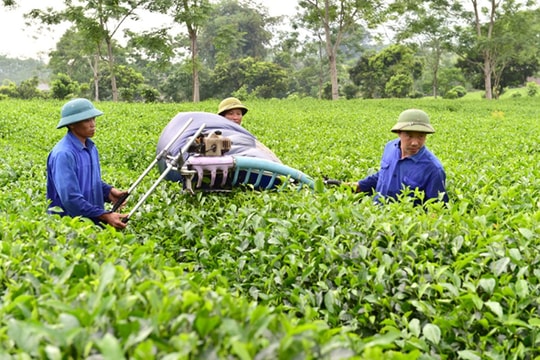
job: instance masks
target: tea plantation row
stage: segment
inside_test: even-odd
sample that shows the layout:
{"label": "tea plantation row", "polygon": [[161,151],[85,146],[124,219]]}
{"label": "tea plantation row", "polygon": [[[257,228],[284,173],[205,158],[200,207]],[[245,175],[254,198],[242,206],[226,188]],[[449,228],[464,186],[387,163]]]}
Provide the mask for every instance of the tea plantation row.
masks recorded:
{"label": "tea plantation row", "polygon": [[[353,181],[377,170],[384,144],[396,136],[389,131],[401,111],[414,106],[427,110],[438,133],[428,136],[427,145],[445,164],[450,202],[446,208],[435,202],[425,211],[414,206],[408,198],[379,207],[369,198],[338,187],[316,191],[288,189],[278,192],[235,191],[228,193],[184,195],[176,183],[162,182],[121,232],[110,228],[100,229],[88,221],[46,216],[45,169],[47,154],[66,130],[55,130],[62,103],[53,101],[0,101],[0,188],[0,359],[376,359],[540,359],[540,170],[538,105],[531,99],[485,100],[361,100],[332,102],[311,100],[247,100],[250,110],[242,123],[287,164],[320,180],[324,176]],[[193,104],[95,104],[106,113],[98,120],[95,140],[100,152],[104,180],[126,190],[154,159],[156,142],[164,126],[179,111],[216,111],[217,100]],[[157,170],[150,173],[129,198],[127,212],[158,177]]]}

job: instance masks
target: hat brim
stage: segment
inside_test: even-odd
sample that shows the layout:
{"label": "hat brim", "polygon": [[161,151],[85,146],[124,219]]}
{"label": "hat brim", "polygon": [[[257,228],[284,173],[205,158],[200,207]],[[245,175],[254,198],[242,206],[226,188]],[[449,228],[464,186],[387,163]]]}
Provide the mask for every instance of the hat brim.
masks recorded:
{"label": "hat brim", "polygon": [[391,130],[392,132],[397,133],[405,131],[410,132],[416,132],[432,134],[435,133],[435,129],[429,124],[421,123],[413,123],[407,122],[409,123],[397,123]]}
{"label": "hat brim", "polygon": [[65,126],[89,119],[99,116],[103,115],[103,112],[94,108],[86,111],[65,117],[61,119],[57,126],[57,130]]}
{"label": "hat brim", "polygon": [[248,108],[244,106],[240,105],[234,105],[230,106],[223,109],[217,114],[223,116],[224,113],[230,110],[236,109],[240,109],[242,111],[242,115],[244,115],[248,112]]}

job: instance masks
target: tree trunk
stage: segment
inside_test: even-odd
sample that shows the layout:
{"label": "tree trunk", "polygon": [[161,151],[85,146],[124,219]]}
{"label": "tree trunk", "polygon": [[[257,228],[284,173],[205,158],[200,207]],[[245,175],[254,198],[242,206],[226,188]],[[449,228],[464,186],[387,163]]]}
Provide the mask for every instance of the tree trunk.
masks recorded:
{"label": "tree trunk", "polygon": [[337,64],[335,52],[329,55],[330,77],[331,77],[332,99],[333,100],[338,100],[339,98],[339,90],[338,81]]}
{"label": "tree trunk", "polygon": [[324,81],[324,77],[325,73],[323,63],[323,52],[322,48],[321,41],[319,41],[319,61],[320,67],[319,65],[318,92],[318,98],[320,101],[323,97]]}
{"label": "tree trunk", "polygon": [[196,30],[190,29],[189,34],[191,41],[192,65],[192,70],[193,92],[193,102],[196,103],[200,101],[200,85],[199,81],[198,62],[198,54],[197,37]]}
{"label": "tree trunk", "polygon": [[432,90],[432,96],[436,99],[438,95],[438,78],[437,80],[438,73],[437,75],[438,69],[434,69],[433,75]]}
{"label": "tree trunk", "polygon": [[337,66],[336,62],[337,46],[339,44],[339,40],[336,40],[335,44],[332,44],[332,38],[330,26],[330,5],[328,0],[325,0],[324,19],[324,26],[325,38],[326,50],[329,62],[330,71],[330,75],[332,95],[332,100],[336,100],[339,99],[338,83]]}
{"label": "tree trunk", "polygon": [[93,72],[94,94],[94,101],[99,101],[99,52],[93,56],[93,60],[89,58],[88,59],[89,64]]}
{"label": "tree trunk", "polygon": [[[489,21],[486,36],[482,36],[482,26],[480,18],[480,12],[478,0],[471,0],[475,16],[475,23],[476,31],[478,39],[485,38],[489,43],[492,39],[495,20],[496,10],[500,3],[494,0],[490,0],[491,6],[489,13]],[[491,78],[493,70],[492,61],[492,52],[488,49],[484,48],[482,54],[484,58],[483,69],[485,89],[485,97],[490,100],[493,99],[492,87]]]}
{"label": "tree trunk", "polygon": [[496,99],[499,99],[500,95],[500,85],[503,73],[506,68],[507,67],[510,60],[501,63],[499,67],[496,68],[494,64],[492,72],[493,74],[493,84],[492,84],[494,91],[494,95]]}
{"label": "tree trunk", "polygon": [[439,42],[437,41],[434,48],[435,56],[433,66],[432,96],[436,99],[438,95],[438,74],[440,62],[440,59],[442,55],[442,52],[441,47]]}
{"label": "tree trunk", "polygon": [[115,102],[119,101],[118,100],[118,92],[114,68],[114,59],[112,50],[112,46],[111,39],[107,37],[106,41],[107,45],[108,57],[108,61],[111,80],[111,83],[112,99]]}
{"label": "tree trunk", "polygon": [[491,63],[491,57],[489,51],[484,51],[484,64],[483,71],[484,75],[485,91],[485,98],[489,100],[493,99],[492,90],[491,76],[492,72]]}

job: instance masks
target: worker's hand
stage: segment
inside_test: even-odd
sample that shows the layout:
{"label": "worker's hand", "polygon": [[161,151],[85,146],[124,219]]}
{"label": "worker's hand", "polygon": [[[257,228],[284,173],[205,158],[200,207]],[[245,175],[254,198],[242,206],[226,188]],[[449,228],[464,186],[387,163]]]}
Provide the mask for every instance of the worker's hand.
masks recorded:
{"label": "worker's hand", "polygon": [[105,213],[100,216],[99,217],[100,220],[116,228],[117,229],[123,229],[127,226],[127,222],[121,221],[126,218],[127,218],[128,214],[122,214],[114,212],[108,212],[110,213]]}
{"label": "worker's hand", "polygon": [[361,192],[358,182],[343,182],[342,185],[348,187],[352,188],[354,192],[359,193],[357,192]]}
{"label": "worker's hand", "polygon": [[[127,191],[122,191],[113,187],[110,192],[109,195],[109,200],[112,202],[110,203],[116,204],[122,197],[127,198]],[[125,200],[120,206],[118,209],[122,209],[125,205]]]}
{"label": "worker's hand", "polygon": [[347,182],[339,180],[331,179],[325,176],[323,182],[325,185],[330,186],[340,186],[350,188],[355,192],[360,192],[360,190],[358,182]]}

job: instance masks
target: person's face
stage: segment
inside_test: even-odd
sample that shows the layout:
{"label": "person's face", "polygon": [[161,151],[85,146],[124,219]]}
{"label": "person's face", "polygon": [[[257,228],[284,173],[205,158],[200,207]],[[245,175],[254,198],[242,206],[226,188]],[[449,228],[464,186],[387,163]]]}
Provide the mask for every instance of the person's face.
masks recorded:
{"label": "person's face", "polygon": [[230,120],[238,124],[239,125],[241,125],[243,114],[241,109],[231,109],[224,113],[223,116],[229,120]]}
{"label": "person's face", "polygon": [[406,157],[415,155],[424,145],[426,140],[426,133],[418,132],[404,131],[399,132],[399,137],[401,141],[401,151],[402,157]]}
{"label": "person's face", "polygon": [[96,129],[96,124],[95,117],[89,119],[83,120],[73,124],[69,125],[69,127],[73,134],[78,138],[85,144],[86,139],[94,136]]}

